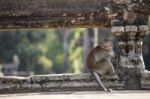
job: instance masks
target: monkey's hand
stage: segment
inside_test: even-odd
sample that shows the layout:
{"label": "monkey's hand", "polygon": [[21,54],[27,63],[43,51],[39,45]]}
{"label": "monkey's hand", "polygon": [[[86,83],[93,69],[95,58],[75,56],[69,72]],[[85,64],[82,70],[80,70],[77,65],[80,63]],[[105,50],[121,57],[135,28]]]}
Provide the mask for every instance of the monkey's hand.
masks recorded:
{"label": "monkey's hand", "polygon": [[112,75],[112,79],[115,80],[119,80],[119,79],[118,75],[114,74],[116,75]]}

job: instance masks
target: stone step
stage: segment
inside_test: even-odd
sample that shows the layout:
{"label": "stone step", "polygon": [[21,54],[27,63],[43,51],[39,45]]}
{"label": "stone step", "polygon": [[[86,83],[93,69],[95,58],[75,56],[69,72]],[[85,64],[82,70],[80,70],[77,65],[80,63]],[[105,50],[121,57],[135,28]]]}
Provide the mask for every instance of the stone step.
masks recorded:
{"label": "stone step", "polygon": [[[38,75],[27,77],[16,77],[14,76],[0,77],[0,94],[11,93],[16,93],[33,92],[47,92],[64,91],[72,91],[89,90],[101,90],[103,89],[99,88],[96,82],[93,78],[89,73],[85,73],[87,74],[62,74],[44,75]],[[117,90],[121,90],[125,88],[124,84],[117,81],[118,80],[112,79],[106,79],[102,78],[102,82],[103,81],[105,86],[109,88],[111,88]]]}

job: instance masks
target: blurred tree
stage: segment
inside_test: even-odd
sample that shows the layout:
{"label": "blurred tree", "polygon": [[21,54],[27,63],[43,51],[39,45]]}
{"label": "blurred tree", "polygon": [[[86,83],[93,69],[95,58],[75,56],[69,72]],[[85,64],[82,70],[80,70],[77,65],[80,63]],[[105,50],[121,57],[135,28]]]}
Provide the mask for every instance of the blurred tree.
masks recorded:
{"label": "blurred tree", "polygon": [[82,34],[85,29],[81,28],[77,28],[79,29],[75,29],[71,32],[69,42],[69,65],[68,72],[81,73],[83,68],[83,45],[79,44],[81,43],[81,41],[83,34]]}
{"label": "blurred tree", "polygon": [[[24,71],[28,72],[33,71],[37,74],[57,73],[63,73],[64,71],[64,64],[63,66],[64,59],[63,42],[64,33],[60,32],[60,30],[56,29],[43,29],[39,30],[21,30],[1,31],[0,34],[0,62],[3,63],[8,63],[12,61],[12,58],[14,54],[18,54],[20,61],[20,65],[18,69],[20,71]],[[66,56],[67,54],[68,65],[67,72],[74,72],[78,73],[82,71],[83,63],[82,54],[83,52],[81,43],[82,33],[83,29],[76,28],[78,29],[74,29],[69,33],[67,43],[69,44],[68,47],[69,47]]]}
{"label": "blurred tree", "polygon": [[12,58],[13,54],[17,52],[17,47],[16,47],[18,43],[19,43],[17,38],[15,38],[15,32],[9,33],[11,32],[6,31],[2,31],[4,32],[0,33],[0,61],[1,63],[8,62],[12,62]]}

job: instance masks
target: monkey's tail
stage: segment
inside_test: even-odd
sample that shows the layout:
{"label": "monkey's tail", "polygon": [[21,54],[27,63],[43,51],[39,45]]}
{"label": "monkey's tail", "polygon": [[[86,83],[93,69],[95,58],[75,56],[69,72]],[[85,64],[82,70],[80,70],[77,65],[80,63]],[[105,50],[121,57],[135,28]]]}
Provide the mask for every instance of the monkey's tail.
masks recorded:
{"label": "monkey's tail", "polygon": [[101,87],[102,87],[104,91],[110,92],[111,90],[106,88],[102,82],[98,74],[98,73],[91,71],[91,73],[98,84],[100,88]]}

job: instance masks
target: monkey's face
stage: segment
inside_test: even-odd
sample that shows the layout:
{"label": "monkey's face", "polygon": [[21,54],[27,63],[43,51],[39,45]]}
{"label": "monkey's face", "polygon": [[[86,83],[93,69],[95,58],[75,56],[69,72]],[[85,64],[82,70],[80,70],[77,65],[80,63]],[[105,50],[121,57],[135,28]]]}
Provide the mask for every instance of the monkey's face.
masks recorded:
{"label": "monkey's face", "polygon": [[114,53],[112,43],[111,41],[106,41],[100,44],[101,48],[105,50],[107,52],[108,52],[109,55],[113,57],[114,55]]}

